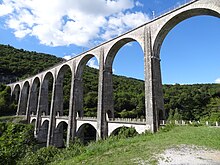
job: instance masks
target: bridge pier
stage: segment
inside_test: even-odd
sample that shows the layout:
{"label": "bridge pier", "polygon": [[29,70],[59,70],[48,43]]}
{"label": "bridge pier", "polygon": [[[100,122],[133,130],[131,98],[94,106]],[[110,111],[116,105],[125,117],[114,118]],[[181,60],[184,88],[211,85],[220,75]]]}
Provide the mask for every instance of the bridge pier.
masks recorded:
{"label": "bridge pier", "polygon": [[57,101],[58,98],[57,98],[59,95],[58,96],[59,92],[58,93],[57,88],[59,88],[59,84],[57,82],[55,78],[54,77],[52,92],[51,100],[50,115],[50,119],[48,131],[47,142],[47,146],[53,145],[53,141],[55,126],[56,128],[55,121],[56,111],[57,107],[55,110],[55,108]]}
{"label": "bridge pier", "polygon": [[100,56],[99,63],[100,61],[99,70],[99,76],[98,95],[98,99],[97,118],[97,135],[96,139],[105,139],[108,135],[108,125],[106,119],[106,113],[109,112],[114,116],[113,113],[114,115],[113,93],[112,74],[112,68],[110,67],[106,67],[104,63],[104,51],[102,48],[100,51]]}
{"label": "bridge pier", "polygon": [[152,46],[151,30],[149,27],[145,33],[145,41],[144,45],[145,45],[144,49],[145,73],[145,97],[146,117],[146,125],[151,132],[156,132],[159,128],[159,112],[162,111],[164,115],[163,95],[162,87],[161,74],[160,64],[160,60],[158,56],[155,56]]}
{"label": "bridge pier", "polygon": [[48,112],[48,100],[49,102],[48,97],[49,99],[48,94],[48,87],[49,83],[48,80],[46,80],[41,83],[40,82],[40,86],[38,98],[37,110],[36,115],[35,131],[35,135],[36,137],[39,131],[39,129],[41,125],[41,118],[42,112],[46,112],[45,116],[46,115],[50,114]]}
{"label": "bridge pier", "polygon": [[76,134],[77,122],[76,120],[78,111],[79,113],[80,111],[82,116],[83,114],[83,92],[82,79],[78,78],[77,79],[73,72],[72,74],[71,87],[70,97],[69,112],[69,121],[67,131],[67,146],[69,146],[71,140],[72,142],[75,140]]}

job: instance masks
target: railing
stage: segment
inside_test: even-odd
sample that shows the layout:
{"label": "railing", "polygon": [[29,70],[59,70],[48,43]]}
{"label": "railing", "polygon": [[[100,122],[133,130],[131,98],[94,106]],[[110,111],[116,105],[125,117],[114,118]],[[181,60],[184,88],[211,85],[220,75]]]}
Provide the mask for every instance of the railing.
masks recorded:
{"label": "railing", "polygon": [[190,125],[199,124],[209,126],[214,126],[218,127],[220,126],[220,122],[216,121],[217,122],[211,122],[207,121],[203,122],[197,121],[189,121],[179,120],[181,121],[176,120],[170,121],[160,120],[160,125],[163,126],[167,124],[183,125]]}
{"label": "railing", "polygon": [[198,0],[185,0],[185,1],[177,3],[177,4],[169,8],[158,13],[154,13],[156,12],[152,11],[152,20],[156,19],[163,16],[164,15],[171,12],[176,10],[189,4],[193,2],[200,1]]}
{"label": "railing", "polygon": [[134,123],[145,123],[146,121],[146,119],[134,118],[109,118],[109,120],[107,121],[112,122],[119,122]]}
{"label": "railing", "polygon": [[89,120],[96,121],[97,119],[97,117],[77,117],[77,120]]}

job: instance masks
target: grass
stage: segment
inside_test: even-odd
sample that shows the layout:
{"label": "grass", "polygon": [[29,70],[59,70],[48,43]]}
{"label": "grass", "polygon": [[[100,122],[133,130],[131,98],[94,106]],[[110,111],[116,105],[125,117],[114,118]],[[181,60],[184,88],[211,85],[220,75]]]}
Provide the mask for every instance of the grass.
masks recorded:
{"label": "grass", "polygon": [[17,123],[24,122],[24,117],[18,116],[0,116],[0,122],[12,122]]}
{"label": "grass", "polygon": [[203,146],[207,148],[212,149],[220,150],[220,128],[200,126],[199,127],[187,126],[177,126],[167,131],[163,130],[155,134],[146,134],[137,136],[133,138],[122,139],[112,138],[94,143],[92,143],[85,147],[83,147],[79,153],[75,153],[76,156],[67,157],[62,161],[56,161],[51,164],[56,164],[65,165],[74,164],[105,165],[114,165],[118,164],[122,165],[139,164],[157,164],[158,154],[162,153],[166,148],[176,147],[181,144]]}

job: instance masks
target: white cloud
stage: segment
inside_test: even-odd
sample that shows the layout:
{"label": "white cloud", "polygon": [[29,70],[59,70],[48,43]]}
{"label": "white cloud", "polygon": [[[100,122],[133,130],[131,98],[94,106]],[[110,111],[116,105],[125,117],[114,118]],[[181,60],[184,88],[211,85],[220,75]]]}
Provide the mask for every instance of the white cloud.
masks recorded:
{"label": "white cloud", "polygon": [[220,83],[220,78],[217,78],[215,81],[215,83]]}
{"label": "white cloud", "polygon": [[105,33],[102,34],[102,38],[106,40],[110,39],[111,38],[121,34],[129,30],[139,26],[143,24],[144,22],[148,22],[150,19],[147,15],[141,12],[129,13],[131,12],[123,13],[121,12],[117,14],[117,15],[109,17],[109,21],[106,24],[105,30],[106,29]]}
{"label": "white cloud", "polygon": [[92,59],[88,61],[87,65],[90,67],[94,68],[99,69],[99,66],[96,64],[94,59]]}
{"label": "white cloud", "polygon": [[144,6],[141,2],[137,1],[136,1],[135,5],[139,7],[143,7]]}
{"label": "white cloud", "polygon": [[14,35],[19,38],[23,38],[29,35],[38,38],[41,44],[52,46],[61,46],[73,44],[79,46],[85,46],[94,45],[90,43],[98,43],[104,40],[109,39],[123,33],[124,32],[140,25],[149,20],[148,16],[141,12],[132,12],[132,10],[135,6],[139,6],[143,5],[139,1],[129,0],[94,0],[90,1],[86,0],[35,0],[3,0],[0,6],[0,17],[2,16],[6,17],[6,25],[14,31]]}
{"label": "white cloud", "polygon": [[73,57],[71,55],[67,55],[63,57],[63,59],[68,60],[69,60]]}

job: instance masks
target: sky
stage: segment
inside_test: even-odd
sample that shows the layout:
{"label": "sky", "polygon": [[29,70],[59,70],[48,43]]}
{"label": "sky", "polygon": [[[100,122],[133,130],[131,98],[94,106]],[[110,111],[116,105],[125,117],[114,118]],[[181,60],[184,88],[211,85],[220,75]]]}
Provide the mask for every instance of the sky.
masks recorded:
{"label": "sky", "polygon": [[[51,54],[68,59],[73,57],[99,44],[124,33],[147,22],[165,12],[177,7],[187,0],[91,0],[0,0],[0,44],[8,44],[16,48]],[[163,84],[169,84],[220,83],[220,45],[220,19],[209,16],[198,16],[186,20],[180,23],[171,30],[166,37],[163,43],[160,54],[161,58],[162,78]],[[113,65],[113,70],[114,74],[137,78],[138,79],[144,79],[144,60],[143,53],[138,43],[133,42],[126,45],[120,49],[115,58]],[[94,58],[89,61],[87,65],[98,68],[98,61]]]}

